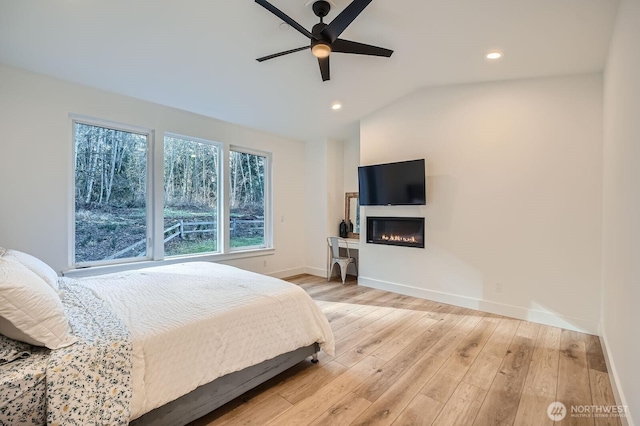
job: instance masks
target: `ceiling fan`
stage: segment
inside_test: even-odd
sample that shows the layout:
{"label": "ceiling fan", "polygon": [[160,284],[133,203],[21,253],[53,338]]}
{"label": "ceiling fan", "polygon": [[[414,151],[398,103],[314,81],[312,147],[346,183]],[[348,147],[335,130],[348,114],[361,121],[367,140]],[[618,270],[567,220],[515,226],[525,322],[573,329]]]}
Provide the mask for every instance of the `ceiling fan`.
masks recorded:
{"label": "ceiling fan", "polygon": [[310,45],[296,48],[256,59],[260,62],[311,48],[312,55],[317,56],[323,82],[330,79],[329,57],[332,52],[388,57],[392,55],[392,50],[337,38],[351,23],[373,0],[354,0],[329,24],[323,23],[323,18],[328,15],[332,5],[327,1],[323,0],[315,1],[312,6],[315,15],[320,18],[320,22],[314,26],[310,32],[280,10],[265,0],[254,0],[260,5],[271,12],[293,28],[310,39]]}

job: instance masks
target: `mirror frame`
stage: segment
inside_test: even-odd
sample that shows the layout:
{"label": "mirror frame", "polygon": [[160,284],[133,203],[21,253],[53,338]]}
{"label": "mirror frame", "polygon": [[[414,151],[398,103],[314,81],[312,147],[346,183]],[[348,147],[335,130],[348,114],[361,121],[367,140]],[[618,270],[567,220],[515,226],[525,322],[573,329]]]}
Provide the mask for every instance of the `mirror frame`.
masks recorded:
{"label": "mirror frame", "polygon": [[[345,221],[348,225],[351,211],[350,210],[350,200],[354,198],[359,199],[359,192],[346,192],[345,195]],[[353,232],[353,233],[348,231],[347,238],[359,239],[360,234]],[[355,228],[355,222],[354,225]]]}

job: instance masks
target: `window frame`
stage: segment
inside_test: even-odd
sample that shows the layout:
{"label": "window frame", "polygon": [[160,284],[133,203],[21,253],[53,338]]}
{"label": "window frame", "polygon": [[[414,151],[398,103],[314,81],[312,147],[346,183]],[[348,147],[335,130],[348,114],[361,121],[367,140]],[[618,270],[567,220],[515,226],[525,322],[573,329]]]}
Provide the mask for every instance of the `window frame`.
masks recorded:
{"label": "window frame", "polygon": [[265,157],[264,185],[265,183],[264,194],[264,245],[247,246],[234,248],[230,247],[230,200],[228,200],[231,194],[231,186],[230,170],[226,174],[225,186],[227,191],[227,201],[225,207],[226,218],[225,219],[225,230],[226,236],[225,249],[225,253],[236,253],[250,250],[273,249],[273,233],[272,190],[272,153],[264,151],[243,147],[236,145],[230,145],[226,153],[226,168],[230,168],[230,157],[232,151],[247,154]]}
{"label": "window frame", "polygon": [[[155,141],[155,133],[152,129],[100,119],[78,115],[70,114],[72,126],[71,137],[72,141],[71,150],[71,156],[72,172],[70,177],[71,209],[69,233],[69,262],[72,268],[88,268],[102,266],[138,263],[155,259],[153,239],[155,219],[154,215],[153,178],[153,156]],[[76,149],[76,124],[81,124],[96,127],[100,127],[111,130],[127,132],[146,136],[147,142],[145,153],[146,163],[146,171],[145,184],[146,188],[145,199],[146,221],[146,257],[131,257],[107,260],[76,262],[76,202],[75,198],[76,190],[76,165],[75,161]]]}
{"label": "window frame", "polygon": [[[270,255],[275,254],[273,231],[273,154],[270,152],[179,133],[155,129],[70,113],[71,146],[69,152],[71,168],[69,175],[69,185],[70,213],[68,217],[68,250],[69,268],[63,275],[73,277],[90,276],[100,273],[116,272],[163,264],[172,264],[184,261],[221,261]],[[85,262],[76,262],[75,219],[76,207],[75,196],[76,166],[75,162],[76,146],[76,124],[82,124],[143,135],[147,137],[146,157],[146,192],[145,196],[146,210],[146,256]],[[174,137],[191,141],[213,145],[218,148],[218,198],[217,203],[218,215],[217,222],[218,244],[219,250],[215,252],[204,252],[185,255],[165,256],[164,247],[164,147],[165,137]],[[264,245],[230,248],[230,241],[230,159],[231,151],[261,156],[265,158],[264,195]]]}
{"label": "window frame", "polygon": [[[216,255],[224,253],[223,236],[224,229],[222,225],[223,207],[223,200],[221,194],[226,192],[222,190],[226,181],[224,175],[223,160],[225,156],[224,144],[222,143],[202,138],[187,136],[178,133],[163,131],[162,158],[162,208],[156,215],[158,222],[162,224],[162,234],[160,239],[162,243],[161,255],[157,260],[185,258],[208,255]],[[217,178],[217,203],[216,208],[217,212],[216,225],[216,230],[218,238],[217,244],[218,250],[216,251],[195,253],[184,255],[180,255],[166,256],[164,249],[164,209],[165,205],[164,194],[164,171],[165,145],[167,137],[170,137],[183,140],[215,146],[218,150],[218,156],[217,163],[219,176]]]}

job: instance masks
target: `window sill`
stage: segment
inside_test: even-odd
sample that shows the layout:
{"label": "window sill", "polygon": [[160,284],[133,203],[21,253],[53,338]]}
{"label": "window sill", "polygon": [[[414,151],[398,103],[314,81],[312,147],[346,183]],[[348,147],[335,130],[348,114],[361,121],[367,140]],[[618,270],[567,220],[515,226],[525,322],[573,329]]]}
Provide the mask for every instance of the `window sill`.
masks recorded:
{"label": "window sill", "polygon": [[100,275],[111,273],[145,268],[179,263],[200,261],[211,262],[217,262],[237,259],[266,256],[275,255],[275,248],[260,248],[258,249],[240,250],[229,253],[203,254],[171,257],[163,260],[153,261],[154,260],[98,266],[70,269],[62,273],[63,277],[77,278]]}

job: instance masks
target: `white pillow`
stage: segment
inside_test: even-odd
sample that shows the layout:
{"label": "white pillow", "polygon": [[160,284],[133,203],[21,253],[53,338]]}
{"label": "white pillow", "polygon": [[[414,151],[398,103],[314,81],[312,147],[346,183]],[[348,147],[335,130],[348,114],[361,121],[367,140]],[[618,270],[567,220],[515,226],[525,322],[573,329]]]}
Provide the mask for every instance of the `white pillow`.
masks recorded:
{"label": "white pillow", "polygon": [[42,279],[19,262],[0,253],[0,333],[12,339],[38,346],[45,346],[51,349],[57,349],[74,343],[77,339],[70,334],[70,329],[62,303],[55,290]]}
{"label": "white pillow", "polygon": [[39,259],[26,253],[11,249],[4,249],[0,248],[0,257],[2,257],[2,251],[4,251],[4,256],[7,258],[13,258],[33,272],[45,281],[49,285],[57,291],[59,288],[57,280],[58,280],[58,275],[51,267]]}

